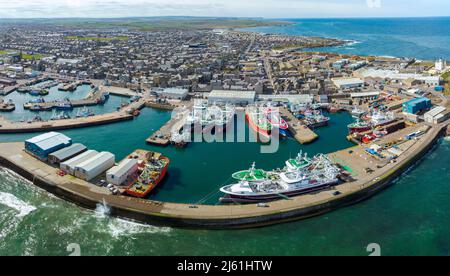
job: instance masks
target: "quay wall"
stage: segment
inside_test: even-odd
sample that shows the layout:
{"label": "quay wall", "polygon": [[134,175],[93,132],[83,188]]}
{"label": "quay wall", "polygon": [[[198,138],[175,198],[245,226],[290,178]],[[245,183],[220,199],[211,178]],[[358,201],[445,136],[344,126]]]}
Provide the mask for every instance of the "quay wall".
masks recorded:
{"label": "quay wall", "polygon": [[81,128],[103,125],[124,121],[132,120],[134,118],[131,114],[126,116],[119,116],[112,118],[105,119],[99,120],[94,120],[87,122],[81,122],[74,124],[68,124],[50,125],[46,126],[44,125],[37,127],[13,128],[0,128],[0,134],[26,133],[41,132],[72,129]]}
{"label": "quay wall", "polygon": [[[422,158],[428,152],[433,148],[439,138],[445,133],[446,127],[442,127],[434,131],[433,136],[423,142],[416,151],[398,164],[390,171],[380,177],[368,182],[364,185],[360,186],[360,190],[355,192],[324,201],[318,202],[303,208],[292,208],[288,210],[278,210],[274,208],[257,208],[252,215],[233,215],[233,209],[246,208],[246,206],[229,206],[228,216],[222,217],[203,216],[200,211],[194,215],[188,216],[181,212],[172,214],[159,212],[158,205],[171,205],[172,203],[153,202],[149,201],[145,203],[141,200],[96,193],[87,189],[76,189],[70,185],[59,185],[52,183],[51,178],[42,178],[29,171],[20,164],[11,161],[0,153],[0,165],[10,169],[14,171],[30,181],[35,185],[61,198],[72,202],[85,208],[94,209],[105,200],[110,208],[112,216],[123,218],[150,224],[189,228],[226,229],[252,228],[303,219],[319,215],[333,210],[360,202],[372,196],[391,185],[393,181]],[[135,208],[129,202],[134,202],[140,206]],[[141,208],[145,204],[149,205],[147,209]],[[254,206],[248,206],[248,208],[255,208]]]}

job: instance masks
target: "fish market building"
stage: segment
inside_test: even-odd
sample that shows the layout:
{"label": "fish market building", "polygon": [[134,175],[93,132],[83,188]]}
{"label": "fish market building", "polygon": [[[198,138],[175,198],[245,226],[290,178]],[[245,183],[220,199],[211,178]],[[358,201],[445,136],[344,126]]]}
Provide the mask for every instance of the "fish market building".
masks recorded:
{"label": "fish market building", "polygon": [[98,155],[98,152],[94,150],[89,150],[75,157],[60,164],[60,169],[63,171],[72,175],[74,175],[76,166]]}
{"label": "fish market building", "polygon": [[101,152],[92,158],[80,164],[75,167],[75,176],[86,181],[89,181],[97,177],[111,168],[115,165],[115,157],[112,153],[106,152]]}
{"label": "fish market building", "polygon": [[72,146],[72,139],[60,133],[54,132],[49,132],[44,134],[34,137],[25,141],[25,150],[32,155],[39,159],[46,161],[48,157],[48,155],[66,147]]}
{"label": "fish market building", "polygon": [[208,100],[210,104],[227,104],[246,105],[254,103],[256,98],[256,91],[248,91],[228,90],[214,90],[209,93]]}
{"label": "fish market building", "polygon": [[60,164],[86,151],[88,149],[83,145],[78,143],[70,146],[57,151],[53,153],[48,156],[48,160],[53,164]]}
{"label": "fish market building", "polygon": [[132,176],[136,174],[138,170],[138,160],[134,159],[127,159],[123,161],[117,166],[114,166],[114,167],[107,171],[106,176],[108,183],[110,183],[118,186],[126,184],[131,180]]}

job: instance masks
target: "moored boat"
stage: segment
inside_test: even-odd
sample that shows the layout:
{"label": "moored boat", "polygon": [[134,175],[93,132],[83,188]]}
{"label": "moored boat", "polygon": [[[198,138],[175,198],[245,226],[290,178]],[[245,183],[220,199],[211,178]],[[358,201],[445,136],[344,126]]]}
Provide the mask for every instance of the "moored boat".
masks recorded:
{"label": "moored boat", "polygon": [[158,185],[164,178],[167,172],[170,163],[170,159],[164,156],[159,153],[150,153],[151,155],[142,166],[141,172],[137,180],[133,183],[125,190],[125,194],[135,197],[140,198],[144,198],[148,196]]}
{"label": "moored boat", "polygon": [[258,139],[263,141],[264,142],[270,141],[271,137],[271,134],[272,126],[265,115],[259,108],[259,107],[254,106],[256,107],[248,107],[246,111],[246,119],[248,122],[252,130],[256,132]]}
{"label": "moored boat", "polygon": [[311,165],[302,169],[282,172],[272,172],[272,177],[257,181],[250,181],[240,180],[239,183],[225,186],[219,190],[227,196],[219,200],[223,203],[254,203],[272,201],[310,193],[323,190],[338,184],[341,173],[338,167],[331,163],[329,159],[323,155],[318,155],[312,161]]}

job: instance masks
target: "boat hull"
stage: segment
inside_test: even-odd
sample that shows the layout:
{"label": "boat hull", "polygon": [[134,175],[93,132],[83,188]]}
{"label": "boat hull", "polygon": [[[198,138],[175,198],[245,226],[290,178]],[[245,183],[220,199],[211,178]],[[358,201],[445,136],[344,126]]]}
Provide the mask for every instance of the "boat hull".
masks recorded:
{"label": "boat hull", "polygon": [[131,185],[125,192],[125,194],[138,198],[146,198],[161,182],[165,177],[167,173],[168,168],[170,163],[170,159],[166,157],[162,157],[162,159],[166,160],[167,162],[156,181],[151,186],[150,185],[148,189],[141,193],[138,193],[131,190],[130,189],[134,184]]}
{"label": "boat hull", "polygon": [[338,184],[338,180],[333,182],[330,182],[319,185],[312,187],[300,190],[296,190],[285,192],[278,194],[270,194],[250,196],[242,195],[230,194],[226,193],[226,197],[219,199],[223,203],[231,203],[235,202],[244,203],[253,203],[266,202],[278,200],[282,199],[286,196],[288,198],[311,193],[324,190],[334,186]]}
{"label": "boat hull", "polygon": [[269,141],[271,138],[270,132],[266,130],[261,128],[252,120],[251,116],[247,113],[246,114],[246,119],[248,122],[251,128],[258,134],[258,138],[260,139]]}

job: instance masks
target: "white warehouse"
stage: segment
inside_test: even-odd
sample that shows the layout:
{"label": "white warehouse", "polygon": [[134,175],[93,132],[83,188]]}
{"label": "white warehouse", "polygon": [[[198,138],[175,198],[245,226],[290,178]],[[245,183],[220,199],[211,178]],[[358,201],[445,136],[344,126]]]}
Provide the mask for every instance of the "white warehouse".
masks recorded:
{"label": "white warehouse", "polygon": [[71,159],[60,164],[60,169],[63,171],[72,175],[74,175],[76,166],[98,155],[98,152],[93,150],[89,150]]}
{"label": "white warehouse", "polygon": [[92,158],[80,164],[75,167],[75,176],[86,181],[89,181],[95,178],[115,165],[115,157],[112,153],[106,152],[101,152]]}
{"label": "white warehouse", "polygon": [[256,92],[254,91],[249,91],[227,90],[213,90],[213,91],[209,93],[208,100],[210,104],[234,104],[245,105],[252,104],[255,102],[256,96]]}
{"label": "white warehouse", "polygon": [[138,160],[134,159],[127,159],[123,161],[117,166],[115,166],[109,170],[108,170],[106,174],[107,182],[118,186],[123,185],[129,182],[130,177],[134,175],[138,170]]}

